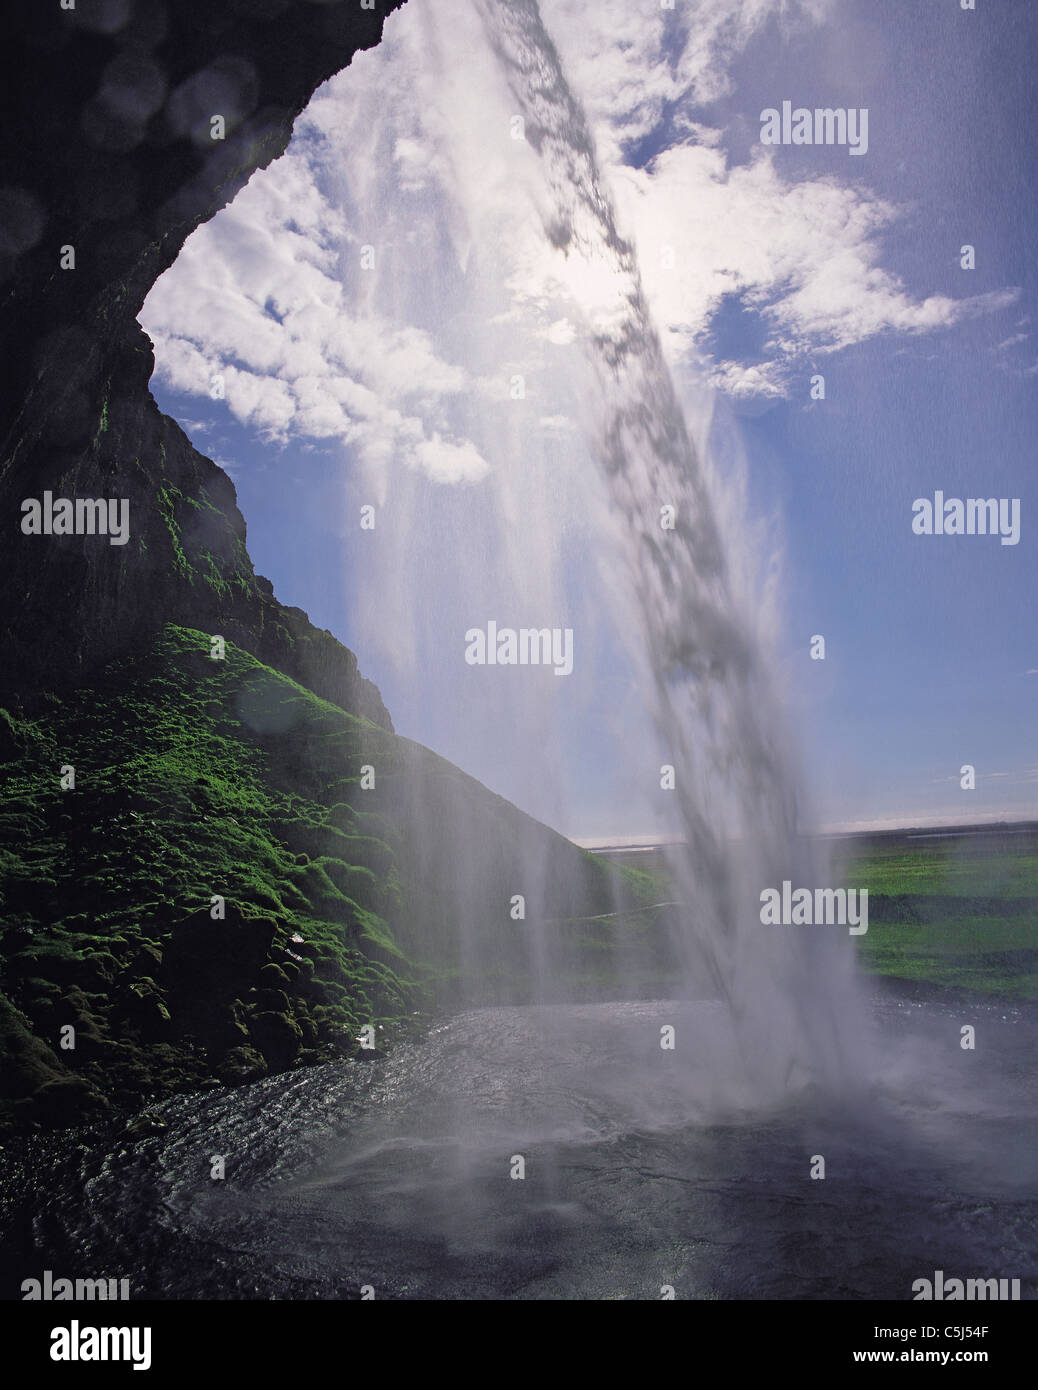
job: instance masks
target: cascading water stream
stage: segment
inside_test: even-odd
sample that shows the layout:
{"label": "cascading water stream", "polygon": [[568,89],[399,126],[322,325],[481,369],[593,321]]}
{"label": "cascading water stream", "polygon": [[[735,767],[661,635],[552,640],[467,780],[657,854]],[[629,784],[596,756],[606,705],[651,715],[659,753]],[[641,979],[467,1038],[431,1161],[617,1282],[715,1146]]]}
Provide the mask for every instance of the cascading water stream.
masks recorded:
{"label": "cascading water stream", "polygon": [[[748,527],[728,503],[728,462],[712,443],[697,453],[691,391],[670,377],[632,243],[625,237],[597,161],[589,124],[534,0],[473,0],[446,10],[415,0],[388,23],[384,42],[318,94],[265,198],[260,175],[225,215],[234,226],[230,245],[249,247],[242,311],[256,327],[255,373],[286,363],[300,428],[341,432],[350,449],[339,479],[343,517],[375,502],[381,517],[342,570],[345,624],[379,682],[396,724],[538,819],[573,834],[610,836],[655,821],[645,838],[680,837],[674,876],[685,919],[674,945],[632,928],[614,956],[629,973],[620,986],[595,975],[605,937],[583,950],[578,913],[579,864],[552,880],[543,836],[514,836],[504,856],[475,819],[445,843],[420,789],[408,807],[415,882],[448,882],[442,929],[459,964],[461,1002],[552,1002],[614,988],[623,997],[723,998],[735,1034],[710,1069],[742,1100],[776,1099],[808,1078],[844,1088],[860,1071],[867,1034],[847,926],[762,926],[762,889],[829,887],[827,865],[798,833],[796,779],[775,692],[768,605],[747,590]],[[502,627],[575,632],[577,656],[568,674],[467,661],[465,633]],[[196,283],[241,273],[201,228],[196,235]],[[164,312],[188,337],[210,316],[204,295],[185,305],[172,285]],[[508,935],[511,975],[494,956],[501,915]],[[517,894],[531,905],[521,929],[505,914]],[[408,945],[435,958],[440,944],[418,930]],[[270,231],[272,221],[292,248],[289,273]],[[552,977],[562,952],[575,963],[571,982]],[[674,790],[661,795],[659,763],[675,769]],[[398,99],[379,104],[388,81]]]}
{"label": "cascading water stream", "polygon": [[[728,578],[724,544],[701,469],[644,295],[634,248],[618,233],[613,206],[600,178],[587,119],[569,87],[535,0],[476,0],[491,45],[501,64],[549,192],[543,234],[562,256],[581,259],[611,279],[610,303],[591,317],[587,355],[598,387],[589,443],[604,472],[623,542],[654,683],[654,720],[673,768],[686,846],[676,865],[686,910],[685,951],[692,981],[705,968],[732,1010],[745,1073],[758,1095],[772,1097],[796,1076],[846,1087],[862,1062],[865,1031],[855,983],[850,943],[833,939],[839,927],[762,927],[759,892],[790,879],[794,886],[823,886],[824,865],[797,832],[795,781],[768,677],[747,624],[740,620]],[[661,527],[661,507],[674,507],[673,529]]]}

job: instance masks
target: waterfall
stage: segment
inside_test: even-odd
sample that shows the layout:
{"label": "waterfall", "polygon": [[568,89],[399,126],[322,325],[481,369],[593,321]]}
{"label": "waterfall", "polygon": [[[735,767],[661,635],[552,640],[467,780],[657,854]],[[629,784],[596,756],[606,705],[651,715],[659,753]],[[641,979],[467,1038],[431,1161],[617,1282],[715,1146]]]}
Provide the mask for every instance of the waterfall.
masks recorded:
{"label": "waterfall", "polygon": [[[679,841],[672,866],[681,913],[672,950],[684,971],[659,985],[692,1000],[723,1001],[726,1024],[709,1046],[713,1078],[754,1104],[814,1081],[842,1091],[865,1074],[865,1019],[847,927],[761,924],[762,891],[829,887],[826,857],[800,833],[798,777],[771,647],[779,627],[746,574],[756,567],[753,532],[729,495],[728,462],[690,409],[689,382],[672,377],[650,309],[634,244],[626,237],[583,110],[534,0],[471,0],[445,8],[414,0],[387,20],[384,40],[316,94],[283,161],[256,177],[227,211],[229,253],[202,227],[180,258],[196,257],[201,296],[185,309],[170,271],[164,312],[191,337],[201,321],[219,349],[221,316],[209,316],[208,283],[232,282],[244,257],[254,334],[232,346],[253,372],[248,400],[269,396],[304,434],[346,441],[341,480],[344,626],[403,734],[418,739],[524,810],[570,835],[611,834],[620,811],[655,838]],[[472,820],[448,856],[430,827],[415,862],[457,885],[449,920],[465,975],[487,974],[503,936],[525,954],[523,990],[503,971],[499,998],[551,1002],[567,996],[553,977],[553,920],[572,915],[548,870],[544,836],[517,836],[494,901],[468,889],[502,858],[483,822]],[[574,635],[567,669],[466,664],[467,634],[505,627]],[[519,925],[508,917],[516,894],[545,906]],[[360,509],[379,514],[377,529],[356,531]],[[707,1068],[699,1032],[687,1065]]]}
{"label": "waterfall", "polygon": [[[731,1010],[741,1065],[761,1096],[806,1078],[845,1088],[861,1067],[865,1033],[850,944],[835,926],[762,926],[760,892],[788,880],[796,887],[823,886],[828,873],[819,853],[798,835],[796,777],[767,669],[733,598],[723,536],[645,298],[634,249],[618,230],[613,206],[600,174],[587,118],[569,86],[535,0],[477,0],[484,25],[539,163],[547,191],[543,235],[562,256],[593,267],[611,281],[611,296],[594,317],[586,344],[597,393],[590,442],[615,512],[652,674],[651,709],[675,782],[686,845],[674,861],[686,910],[683,942],[691,981],[705,969]],[[673,529],[662,526],[663,507],[673,508]]]}

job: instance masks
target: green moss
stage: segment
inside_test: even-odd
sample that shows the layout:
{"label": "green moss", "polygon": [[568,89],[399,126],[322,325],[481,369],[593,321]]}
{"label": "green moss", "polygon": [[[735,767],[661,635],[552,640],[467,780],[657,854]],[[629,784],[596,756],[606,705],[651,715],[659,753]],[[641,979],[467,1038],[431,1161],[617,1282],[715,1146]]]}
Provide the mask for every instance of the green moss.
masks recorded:
{"label": "green moss", "polygon": [[[4,711],[0,726],[10,754],[8,796],[0,817],[4,940],[14,1009],[34,999],[41,1010],[59,986],[81,985],[100,1031],[132,1061],[144,1045],[134,1031],[168,1025],[174,1044],[205,1043],[204,1069],[221,1076],[256,1075],[255,1058],[226,1059],[228,1035],[215,1027],[207,1043],[205,1011],[219,1005],[224,984],[207,985],[205,960],[188,990],[168,949],[186,922],[201,914],[216,951],[242,921],[271,919],[269,966],[294,998],[309,976],[294,958],[312,954],[318,976],[340,985],[332,1020],[350,1035],[367,1022],[398,1023],[410,1014],[409,967],[377,905],[395,900],[384,871],[392,856],[384,844],[327,828],[327,798],[335,760],[349,755],[358,722],[229,644],[225,661],[211,660],[209,635],[190,629],[168,626],[146,653],[112,664],[95,687],[47,703],[47,717],[29,719]],[[287,1065],[304,1034],[281,1010],[260,1025],[262,1051],[268,1065]],[[352,857],[298,864],[315,833],[349,844]],[[198,1083],[185,1054],[163,1072],[159,1085]],[[106,1075],[78,1050],[69,1063],[103,1089]],[[64,761],[76,765],[76,789],[62,793],[57,770]],[[284,706],[293,714],[290,751],[275,717]],[[208,919],[214,894],[225,899],[225,922]],[[228,1007],[244,984],[236,977],[226,983]],[[259,680],[265,699],[249,702]]]}
{"label": "green moss", "polygon": [[175,511],[176,505],[184,496],[180,489],[164,484],[157,492],[158,502],[169,532],[174,562],[176,568],[184,578],[193,579],[193,571],[181,544],[181,529],[176,519]]}

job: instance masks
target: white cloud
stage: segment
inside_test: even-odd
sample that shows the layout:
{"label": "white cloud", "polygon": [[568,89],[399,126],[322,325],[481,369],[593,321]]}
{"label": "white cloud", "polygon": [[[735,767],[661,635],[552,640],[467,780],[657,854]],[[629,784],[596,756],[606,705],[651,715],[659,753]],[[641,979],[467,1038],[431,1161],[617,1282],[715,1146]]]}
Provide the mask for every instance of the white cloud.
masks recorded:
{"label": "white cloud", "polygon": [[713,384],[735,399],[768,398],[778,399],[785,395],[787,374],[778,363],[769,363],[747,366],[733,361],[723,361],[715,365],[710,374]]}
{"label": "white cloud", "polygon": [[321,189],[322,163],[329,156],[310,131],[272,169],[254,177],[232,206],[192,235],[174,266],[156,283],[140,319],[154,341],[160,378],[176,391],[208,397],[214,375],[222,376],[226,404],[237,419],[270,440],[336,438],[374,458],[393,456],[442,482],[474,481],[489,468],[473,443],[443,430],[448,403],[475,383],[467,370],[441,356],[428,332],[363,309],[346,291],[340,263],[355,239],[344,215]]}
{"label": "white cloud", "polygon": [[[495,432],[479,425],[479,404],[502,398],[510,374],[534,375],[590,326],[601,332],[624,313],[624,287],[608,266],[553,251],[542,233],[545,197],[535,152],[509,135],[514,100],[499,75],[476,9],[460,4],[447,15],[420,0],[388,19],[383,42],[316,93],[284,158],[255,176],[231,206],[195,233],[148,299],[141,321],[155,341],[159,376],[179,391],[208,397],[212,374],[222,372],[228,406],[237,419],[272,440],[340,440],[379,467],[394,459],[441,482],[475,482],[490,469]],[[639,249],[642,279],[669,358],[701,363],[716,311],[732,294],[760,313],[767,327],[764,361],[707,361],[707,376],[722,390],[740,398],[782,395],[803,355],[837,351],[879,334],[933,332],[1012,302],[1012,290],[962,300],[939,294],[920,299],[882,264],[882,236],[895,225],[899,210],[867,190],[831,177],[790,181],[763,149],[748,165],[728,166],[723,133],[701,121],[701,106],[730,91],[732,61],[769,20],[789,27],[819,23],[832,11],[830,0],[684,0],[673,12],[630,5],[628,0],[544,0],[543,11],[575,92],[586,105],[621,223]],[[624,148],[656,131],[666,110],[679,142],[639,169],[623,163]],[[360,270],[360,250],[375,247],[376,270]],[[395,100],[384,101],[388,73]]]}
{"label": "white cloud", "polygon": [[[920,299],[881,265],[881,236],[895,225],[901,211],[858,184],[842,184],[833,177],[789,181],[763,148],[749,166],[728,167],[723,133],[696,119],[697,109],[731,92],[731,62],[769,21],[777,20],[786,31],[823,22],[835,11],[833,0],[689,0],[673,11],[650,14],[624,0],[604,0],[592,7],[569,0],[543,0],[542,9],[573,85],[585,104],[623,225],[639,249],[642,276],[669,358],[702,360],[702,343],[725,296],[736,295],[763,315],[771,331],[764,348],[771,360],[761,363],[707,362],[707,373],[717,387],[736,396],[783,394],[797,359],[804,354],[836,351],[881,333],[931,333],[1012,304],[1018,293],[1012,289],[961,299],[939,294]],[[623,148],[656,132],[667,109],[677,142],[639,169],[624,162]]]}
{"label": "white cloud", "polygon": [[544,330],[542,335],[546,341],[558,346],[566,346],[573,342],[577,335],[577,330],[573,323],[565,316],[556,320]]}
{"label": "white cloud", "polygon": [[422,441],[415,446],[415,453],[421,467],[434,481],[452,483],[478,481],[488,470],[488,465],[475,448],[468,440],[454,441],[442,438],[435,433],[432,439]]}
{"label": "white cloud", "polygon": [[[681,0],[671,12],[655,6],[634,5],[628,0],[597,0],[592,6],[581,0],[542,0],[541,8],[545,23],[557,46],[571,85],[588,112],[602,160],[608,165],[620,162],[622,146],[646,137],[657,126],[667,106],[704,106],[731,91],[730,64],[767,22],[777,19],[787,31],[819,22],[834,8],[834,0]],[[707,131],[685,115],[686,130]]]}
{"label": "white cloud", "polygon": [[947,328],[967,318],[1008,306],[1017,296],[1013,289],[959,300],[940,294],[918,300],[897,277],[880,266],[880,235],[897,221],[898,209],[862,188],[823,178],[790,183],[780,175],[772,155],[763,151],[749,164],[730,169],[721,150],[686,145],[663,152],[648,169],[615,169],[614,184],[621,213],[639,248],[642,274],[671,359],[694,356],[725,296],[735,295],[762,314],[771,331],[766,345],[771,361],[751,366],[722,361],[713,372],[716,385],[743,395],[756,379],[765,395],[782,389],[794,360],[802,354],[836,351],[884,332],[921,333]]}

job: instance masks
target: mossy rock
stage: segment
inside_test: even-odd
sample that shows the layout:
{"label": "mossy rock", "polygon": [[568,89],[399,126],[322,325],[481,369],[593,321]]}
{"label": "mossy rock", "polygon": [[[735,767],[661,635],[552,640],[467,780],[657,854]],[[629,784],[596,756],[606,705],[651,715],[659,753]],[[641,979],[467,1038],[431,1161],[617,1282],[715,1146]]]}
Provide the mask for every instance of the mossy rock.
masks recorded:
{"label": "mossy rock", "polygon": [[153,977],[163,962],[163,954],[160,948],[149,943],[142,945],[133,957],[127,968],[127,974],[136,977]]}
{"label": "mossy rock", "polygon": [[84,984],[93,984],[102,988],[112,983],[124,968],[110,951],[99,951],[85,955],[83,961],[83,970]]}
{"label": "mossy rock", "polygon": [[216,1067],[216,1074],[223,1083],[230,1086],[242,1085],[258,1079],[267,1074],[269,1067],[264,1056],[253,1047],[244,1045],[230,1049],[222,1058]]}
{"label": "mossy rock", "polygon": [[171,1025],[171,1015],[154,981],[140,980],[131,986],[121,1004],[120,1015],[139,1031],[143,1039],[156,1040],[168,1032]]}
{"label": "mossy rock", "polygon": [[251,1000],[259,1012],[288,1013],[290,1008],[288,996],[283,989],[262,988],[251,991]]}
{"label": "mossy rock", "polygon": [[307,1016],[296,1015],[296,1020],[301,1032],[302,1043],[305,1048],[311,1048],[317,1045],[319,1038],[317,1026],[313,1020]]}
{"label": "mossy rock", "polygon": [[355,1040],[351,1029],[341,1022],[325,1016],[317,1022],[318,1037],[321,1041],[331,1044],[341,1050],[348,1052],[352,1050]]}
{"label": "mossy rock", "polygon": [[60,1021],[63,1016],[58,1001],[48,997],[33,997],[24,1001],[22,1012],[31,1023],[34,1034],[49,1043],[52,1038],[56,1046],[60,1040]]}
{"label": "mossy rock", "polygon": [[50,1046],[32,1033],[25,1016],[15,1008],[5,996],[0,995],[0,1068],[3,1072],[5,1099],[14,1100],[29,1096],[47,1083],[68,1076],[67,1069]]}
{"label": "mossy rock", "polygon": [[164,952],[164,965],[167,979],[193,992],[208,994],[225,984],[257,977],[267,961],[276,931],[275,923],[266,917],[247,918],[237,907],[228,904],[225,920],[211,920],[208,910],[202,909],[180,923],[173,932]]}
{"label": "mossy rock", "polygon": [[304,1001],[296,1000],[293,1007],[293,1015],[302,1035],[304,1047],[312,1047],[316,1045],[318,1040],[317,1023],[310,1013]]}
{"label": "mossy rock", "polygon": [[74,1047],[69,1051],[78,1060],[83,1058],[96,1059],[103,1055],[110,1045],[106,1022],[94,1010],[83,991],[76,986],[65,993],[54,1009],[53,1019],[59,1029],[70,1024],[75,1030]]}
{"label": "mossy rock", "polygon": [[173,1006],[173,1032],[179,1039],[195,1038],[209,1053],[218,1055],[236,1046],[245,1044],[248,1040],[246,1007],[238,1000],[222,1003],[204,999]]}
{"label": "mossy rock", "polygon": [[302,1031],[295,1019],[283,1012],[261,1012],[249,1021],[249,1038],[273,1069],[284,1069],[297,1057],[303,1042]]}
{"label": "mossy rock", "polygon": [[31,1113],[34,1120],[46,1128],[68,1126],[92,1122],[110,1114],[112,1107],[102,1094],[86,1079],[78,1076],[65,1076],[47,1082],[34,1093],[31,1099]]}
{"label": "mossy rock", "polygon": [[221,1006],[215,1012],[213,1033],[209,1035],[210,1045],[217,1040],[219,1046],[229,1047],[237,1045],[244,1045],[248,1040],[248,1027],[246,1007],[238,1000],[234,1000],[230,1004]]}
{"label": "mossy rock", "polygon": [[28,998],[45,998],[52,1001],[57,1001],[61,994],[61,988],[53,981],[34,977],[25,981],[25,988]]}
{"label": "mossy rock", "polygon": [[10,713],[7,709],[0,709],[0,761],[6,762],[22,756],[25,750],[25,739],[19,723]]}

